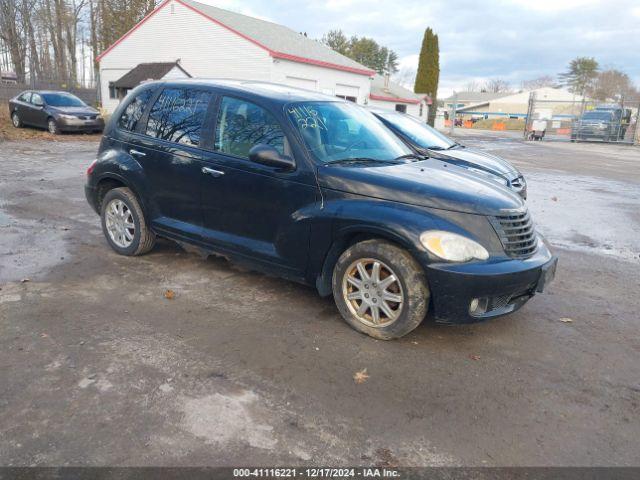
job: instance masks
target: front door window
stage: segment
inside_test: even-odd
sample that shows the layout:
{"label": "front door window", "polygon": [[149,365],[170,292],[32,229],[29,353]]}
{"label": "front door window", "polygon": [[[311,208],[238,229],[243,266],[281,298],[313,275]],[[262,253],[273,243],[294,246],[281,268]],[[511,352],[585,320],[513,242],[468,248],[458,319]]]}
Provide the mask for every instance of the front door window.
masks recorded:
{"label": "front door window", "polygon": [[266,144],[272,146],[282,154],[285,154],[285,137],[281,127],[273,116],[263,108],[250,102],[230,97],[223,97],[219,110],[216,126],[214,149],[223,153],[243,158],[248,159],[251,148],[258,144]]}

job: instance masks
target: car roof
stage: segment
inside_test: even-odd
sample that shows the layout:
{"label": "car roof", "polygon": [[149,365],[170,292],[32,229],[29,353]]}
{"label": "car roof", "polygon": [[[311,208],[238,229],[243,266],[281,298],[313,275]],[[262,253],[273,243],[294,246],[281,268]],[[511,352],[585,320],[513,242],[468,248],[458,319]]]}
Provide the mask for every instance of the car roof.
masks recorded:
{"label": "car roof", "polygon": [[347,102],[344,100],[330,95],[326,95],[318,92],[276,83],[258,81],[227,79],[181,79],[177,80],[171,80],[151,82],[142,85],[154,84],[161,84],[165,86],[194,87],[214,87],[229,92],[234,92],[246,94],[264,99],[272,102],[276,102],[284,104],[293,102],[312,101],[320,101]]}

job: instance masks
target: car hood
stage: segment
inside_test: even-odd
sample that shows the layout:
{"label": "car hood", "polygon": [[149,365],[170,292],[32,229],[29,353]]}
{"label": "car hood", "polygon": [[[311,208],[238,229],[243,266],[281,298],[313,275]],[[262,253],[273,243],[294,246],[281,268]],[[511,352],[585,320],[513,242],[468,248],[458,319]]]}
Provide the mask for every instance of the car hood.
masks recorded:
{"label": "car hood", "polygon": [[94,115],[99,113],[98,110],[88,106],[80,107],[53,107],[53,106],[49,108],[54,112],[57,113],[75,115]]}
{"label": "car hood", "polygon": [[429,155],[440,160],[450,161],[452,163],[469,168],[476,168],[495,175],[509,177],[516,173],[520,175],[516,168],[507,161],[498,156],[470,148],[465,147],[463,148],[456,148],[444,151],[430,151]]}
{"label": "car hood", "polygon": [[518,209],[524,206],[523,200],[515,193],[506,187],[472,173],[463,168],[443,163],[432,159],[402,164],[372,166],[336,165],[324,165],[319,168],[318,179],[321,187],[370,197],[439,209],[483,215],[496,215],[506,209]]}

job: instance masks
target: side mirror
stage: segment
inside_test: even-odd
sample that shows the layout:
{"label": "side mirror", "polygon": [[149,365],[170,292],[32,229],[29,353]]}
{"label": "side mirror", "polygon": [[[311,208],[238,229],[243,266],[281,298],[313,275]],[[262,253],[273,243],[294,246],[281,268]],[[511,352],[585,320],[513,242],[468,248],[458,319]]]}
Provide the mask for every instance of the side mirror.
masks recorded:
{"label": "side mirror", "polygon": [[291,170],[295,168],[295,162],[291,157],[282,155],[272,146],[265,144],[257,144],[250,149],[249,154],[249,160],[256,163],[285,170]]}
{"label": "side mirror", "polygon": [[34,106],[38,108],[44,108],[44,103],[42,102],[37,102],[39,103],[34,103]]}

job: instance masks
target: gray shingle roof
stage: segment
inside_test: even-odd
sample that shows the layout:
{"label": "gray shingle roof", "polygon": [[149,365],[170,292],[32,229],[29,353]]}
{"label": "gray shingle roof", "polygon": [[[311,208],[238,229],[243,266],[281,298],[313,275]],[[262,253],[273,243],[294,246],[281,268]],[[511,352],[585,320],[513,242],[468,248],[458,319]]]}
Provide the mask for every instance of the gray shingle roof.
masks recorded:
{"label": "gray shingle roof", "polygon": [[[470,103],[474,104],[478,103],[487,102],[500,97],[510,95],[513,93],[505,93],[483,92],[477,92],[456,92],[458,102]],[[443,100],[445,102],[452,102],[454,98],[453,95]]]}
{"label": "gray shingle roof", "polygon": [[191,76],[176,62],[170,62],[166,63],[143,63],[138,65],[112,84],[116,87],[121,88],[132,89],[147,80],[157,80],[162,78],[176,66],[182,70],[186,75]]}
{"label": "gray shingle roof", "polygon": [[336,52],[318,41],[306,37],[285,26],[201,3],[191,0],[181,0],[181,2],[195,9],[213,19],[234,30],[274,52],[330,64],[349,69],[368,71],[372,70],[355,61]]}
{"label": "gray shingle roof", "polygon": [[370,95],[391,98],[419,101],[428,96],[421,94],[417,94],[406,88],[392,81],[389,81],[388,87],[385,88],[385,78],[377,73],[372,80]]}

